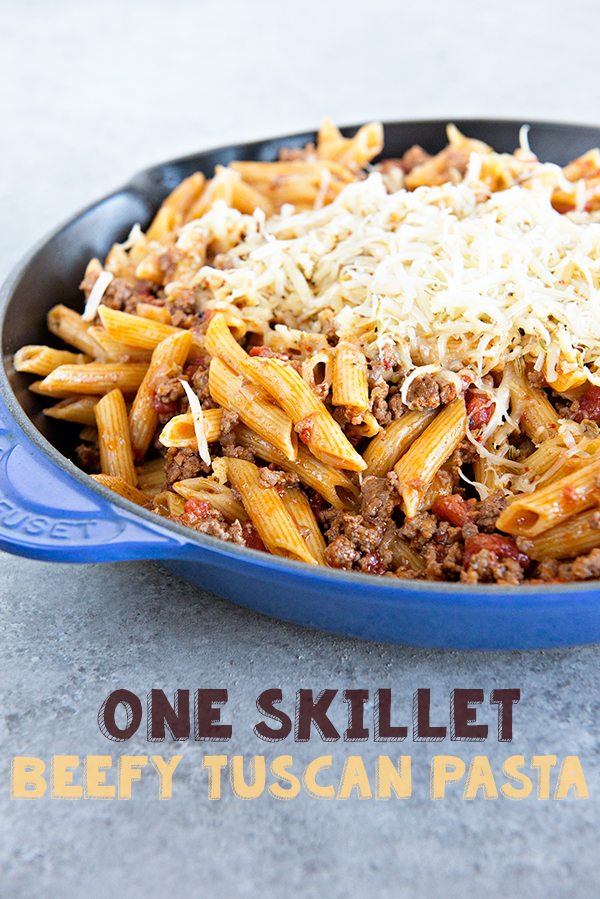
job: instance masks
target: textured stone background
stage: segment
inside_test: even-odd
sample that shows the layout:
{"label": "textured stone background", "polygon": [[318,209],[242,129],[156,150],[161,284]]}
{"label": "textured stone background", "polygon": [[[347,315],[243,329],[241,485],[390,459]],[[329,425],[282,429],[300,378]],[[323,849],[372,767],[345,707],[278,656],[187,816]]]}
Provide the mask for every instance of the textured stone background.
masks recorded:
{"label": "textured stone background", "polygon": [[[462,896],[468,891],[480,896],[591,897],[600,889],[597,846],[599,773],[598,726],[600,673],[597,649],[490,655],[432,652],[334,638],[265,620],[190,588],[150,563],[79,567],[42,564],[3,555],[0,559],[0,895],[15,897],[199,896],[222,897],[288,896]],[[269,2],[32,2],[13,4],[0,0],[0,275],[49,227],[146,164],[213,144],[313,127],[324,112],[343,122],[373,118],[482,115],[598,122],[597,4],[592,0],[561,4],[545,2],[410,4],[381,0],[368,4],[306,1],[300,5]],[[408,716],[413,689],[431,685],[436,715],[443,716],[453,686],[520,686],[524,697],[516,712],[513,746],[490,743],[457,751],[466,758],[485,750],[497,768],[509,753],[581,754],[592,798],[586,802],[463,802],[456,791],[443,803],[427,799],[427,761],[434,751],[454,752],[456,747],[403,744],[415,765],[415,797],[406,802],[321,802],[304,796],[285,804],[271,799],[206,801],[206,779],[198,764],[203,751],[293,753],[299,764],[329,751],[339,772],[348,748],[336,744],[262,745],[252,734],[257,693],[278,684],[290,701],[297,687],[394,687],[398,712]],[[121,685],[143,694],[152,687],[228,686],[231,696],[228,712],[235,724],[234,740],[224,746],[165,745],[184,754],[171,802],[157,802],[153,777],[144,778],[132,802],[9,802],[9,759],[15,754],[114,753],[96,726],[96,712],[107,692]],[[125,746],[129,754],[152,750],[140,735]],[[371,742],[358,747],[370,765],[381,749]]]}

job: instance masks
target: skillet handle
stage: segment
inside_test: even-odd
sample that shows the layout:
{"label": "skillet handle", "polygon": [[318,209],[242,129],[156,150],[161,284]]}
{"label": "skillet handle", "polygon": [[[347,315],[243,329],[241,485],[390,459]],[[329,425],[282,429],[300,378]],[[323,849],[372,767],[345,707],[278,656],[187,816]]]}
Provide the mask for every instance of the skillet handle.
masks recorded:
{"label": "skillet handle", "polygon": [[66,460],[64,469],[51,461],[29,439],[15,422],[8,407],[0,394],[0,550],[40,560],[67,562],[95,562],[180,557],[185,554],[186,541],[161,526],[158,516],[156,522],[146,522],[134,513],[114,505],[103,491],[89,490],[69,474],[70,463]]}

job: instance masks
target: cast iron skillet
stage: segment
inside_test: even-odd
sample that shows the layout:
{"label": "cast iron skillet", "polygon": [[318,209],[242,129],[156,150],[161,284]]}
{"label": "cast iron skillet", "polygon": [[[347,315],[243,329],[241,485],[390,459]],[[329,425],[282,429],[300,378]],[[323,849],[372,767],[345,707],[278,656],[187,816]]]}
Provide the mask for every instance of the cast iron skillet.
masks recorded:
{"label": "cast iron skillet", "polygon": [[[199,169],[210,175],[215,165],[236,159],[273,160],[282,146],[302,146],[316,135],[305,133],[209,151],[161,164],[138,174],[128,184],[84,210],[40,243],[14,270],[0,292],[0,328],[4,365],[0,367],[0,549],[48,561],[81,562],[157,559],[185,579],[244,606],[290,622],[357,637],[424,646],[453,648],[524,649],[591,643],[600,640],[600,583],[507,587],[402,581],[311,567],[219,541],[160,519],[98,486],[68,460],[77,431],[41,415],[45,400],[26,391],[30,378],[16,374],[11,366],[11,355],[24,344],[49,342],[44,319],[49,308],[59,302],[81,309],[82,299],[77,287],[89,258],[103,257],[115,240],[123,240],[134,222],[145,226],[165,195],[184,177]],[[563,164],[600,143],[600,128],[535,122],[530,131],[531,146],[540,158]],[[398,156],[416,142],[435,153],[445,145],[445,121],[390,122],[385,128],[385,155]],[[516,148],[520,121],[457,120],[458,128],[504,152]]]}

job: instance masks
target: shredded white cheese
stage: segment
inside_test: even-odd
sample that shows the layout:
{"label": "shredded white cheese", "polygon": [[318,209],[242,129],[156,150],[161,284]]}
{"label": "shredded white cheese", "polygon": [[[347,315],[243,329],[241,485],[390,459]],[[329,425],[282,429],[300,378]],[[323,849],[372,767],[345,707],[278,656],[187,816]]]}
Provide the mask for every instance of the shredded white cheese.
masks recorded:
{"label": "shredded white cheese", "polygon": [[265,322],[275,319],[288,327],[321,332],[331,321],[339,337],[359,343],[372,360],[393,345],[406,372],[433,365],[452,372],[468,366],[479,381],[490,371],[501,371],[508,360],[522,357],[540,369],[548,357],[551,372],[562,358],[580,358],[593,374],[600,370],[600,223],[576,221],[555,211],[551,204],[552,184],[502,190],[479,202],[481,192],[474,183],[449,184],[387,194],[381,175],[373,173],[366,180],[347,186],[333,204],[317,211],[270,218],[259,230],[251,217],[245,217],[245,238],[227,252],[228,267],[217,270],[206,266],[199,271],[195,282],[208,290],[208,308],[233,303],[240,310],[251,306],[263,313]]}
{"label": "shredded white cheese", "polygon": [[187,381],[180,379],[180,382],[183,387],[188,399],[193,420],[195,433],[198,445],[198,449],[200,457],[205,464],[210,465],[211,461],[204,424],[203,413],[199,398]]}
{"label": "shredded white cheese", "polygon": [[91,290],[86,302],[84,310],[82,314],[82,319],[87,322],[92,322],[95,318],[105,292],[113,279],[114,275],[110,272],[106,271],[102,271],[99,275]]}

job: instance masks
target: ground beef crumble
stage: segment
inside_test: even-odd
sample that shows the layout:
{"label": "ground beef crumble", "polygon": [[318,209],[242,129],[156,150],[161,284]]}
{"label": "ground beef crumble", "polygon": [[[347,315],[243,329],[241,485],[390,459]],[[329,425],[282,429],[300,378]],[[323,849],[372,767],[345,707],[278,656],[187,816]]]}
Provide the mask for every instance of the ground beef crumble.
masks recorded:
{"label": "ground beef crumble", "polygon": [[100,460],[99,451],[96,446],[86,443],[82,443],[76,447],[76,451],[77,461],[80,467],[85,471],[91,474],[96,474],[100,472]]}
{"label": "ground beef crumble", "polygon": [[178,481],[197,477],[211,473],[211,467],[205,464],[201,459],[198,453],[192,449],[171,447],[167,451],[165,462],[165,478],[167,485],[171,486]]}
{"label": "ground beef crumble", "polygon": [[272,465],[260,469],[259,476],[259,483],[261,487],[274,487],[280,492],[284,492],[287,488],[299,486],[300,481],[298,475],[293,472],[286,472],[278,469]]}

